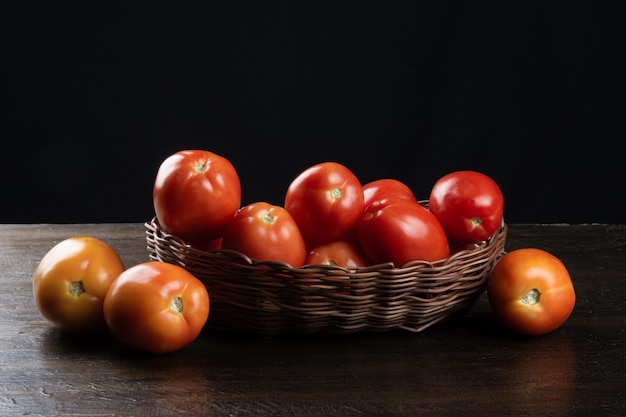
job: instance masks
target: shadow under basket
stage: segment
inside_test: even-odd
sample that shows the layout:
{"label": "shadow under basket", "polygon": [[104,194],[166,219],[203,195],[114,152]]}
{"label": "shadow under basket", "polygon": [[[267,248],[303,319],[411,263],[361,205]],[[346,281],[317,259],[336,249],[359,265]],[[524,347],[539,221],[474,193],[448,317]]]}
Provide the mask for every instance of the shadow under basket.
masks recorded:
{"label": "shadow under basket", "polygon": [[206,285],[211,301],[210,314],[206,326],[211,329],[242,331],[271,335],[282,333],[308,333],[321,331],[329,333],[350,333],[360,331],[387,331],[397,329],[419,332],[453,315],[467,311],[485,290],[489,273],[504,252],[507,227],[505,222],[494,235],[474,248],[458,252],[442,262],[434,264],[422,261],[411,262],[400,268],[394,268],[392,264],[381,264],[354,269],[325,265],[311,265],[295,268],[281,262],[251,259],[239,252],[223,249],[204,251],[191,247],[179,238],[162,230],[155,218],[145,224],[150,259],[180,265],[199,279]]}

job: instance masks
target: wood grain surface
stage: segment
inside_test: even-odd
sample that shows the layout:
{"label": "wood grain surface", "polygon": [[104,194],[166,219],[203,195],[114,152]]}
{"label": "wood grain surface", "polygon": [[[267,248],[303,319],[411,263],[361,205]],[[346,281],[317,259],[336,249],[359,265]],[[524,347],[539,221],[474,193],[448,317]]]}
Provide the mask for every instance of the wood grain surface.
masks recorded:
{"label": "wood grain surface", "polygon": [[571,317],[559,330],[541,337],[521,337],[505,331],[493,317],[484,295],[466,316],[447,321],[417,334],[398,331],[379,333],[359,333],[336,336],[320,333],[305,335],[286,334],[270,337],[241,333],[205,331],[196,341],[180,351],[166,355],[150,355],[129,350],[106,334],[84,337],[66,335],[49,325],[39,314],[32,297],[32,275],[38,261],[58,240],[77,235],[96,236],[108,242],[119,252],[127,267],[148,260],[142,224],[42,225],[0,225],[0,269],[3,283],[0,287],[0,416],[15,416],[351,416],[626,416],[626,225],[510,225],[506,248],[539,247],[559,256],[570,270],[577,292],[577,304]]}

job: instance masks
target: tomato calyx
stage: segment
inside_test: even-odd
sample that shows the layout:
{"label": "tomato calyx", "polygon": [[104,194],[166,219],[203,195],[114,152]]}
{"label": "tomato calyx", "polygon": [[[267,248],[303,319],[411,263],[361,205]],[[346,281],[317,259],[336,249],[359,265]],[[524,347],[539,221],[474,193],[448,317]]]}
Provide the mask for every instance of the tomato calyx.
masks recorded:
{"label": "tomato calyx", "polygon": [[530,290],[519,300],[524,304],[531,305],[539,304],[540,300],[541,294],[538,289],[534,288]]}
{"label": "tomato calyx", "polygon": [[483,219],[480,217],[475,217],[471,218],[471,225],[474,227],[478,227],[482,225]]}
{"label": "tomato calyx", "polygon": [[206,162],[198,162],[195,164],[193,169],[195,173],[200,174],[204,174],[208,169],[208,163]]}
{"label": "tomato calyx", "polygon": [[332,200],[338,200],[342,198],[343,196],[343,190],[340,185],[335,187],[333,187],[330,191],[330,195]]}
{"label": "tomato calyx", "polygon": [[81,296],[85,291],[84,286],[82,281],[75,281],[71,282],[68,288],[68,291],[70,295],[77,297]]}
{"label": "tomato calyx", "polygon": [[184,305],[182,297],[179,296],[173,297],[170,302],[170,308],[177,313],[178,313],[182,314]]}
{"label": "tomato calyx", "polygon": [[267,212],[260,216],[261,220],[266,224],[272,224],[274,221],[274,217],[271,213]]}

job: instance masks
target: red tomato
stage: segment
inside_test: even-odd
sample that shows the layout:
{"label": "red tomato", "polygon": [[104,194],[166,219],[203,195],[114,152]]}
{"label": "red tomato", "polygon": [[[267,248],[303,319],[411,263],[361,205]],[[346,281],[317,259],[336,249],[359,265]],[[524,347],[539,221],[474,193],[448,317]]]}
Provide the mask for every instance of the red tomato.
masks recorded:
{"label": "red tomato", "polygon": [[339,266],[351,268],[368,266],[369,262],[365,254],[361,248],[350,242],[344,241],[335,241],[315,247],[308,254],[304,264],[317,264]]}
{"label": "red tomato", "polygon": [[478,245],[477,243],[463,243],[450,239],[448,241],[450,249],[450,254],[452,255],[462,251],[470,250],[474,250],[477,249]]}
{"label": "red tomato", "polygon": [[236,250],[255,260],[273,260],[285,262],[294,267],[302,266],[307,253],[304,240],[292,216],[282,207],[263,202],[258,202],[247,205],[241,209],[225,230],[222,242],[222,248]]}
{"label": "red tomato", "polygon": [[540,335],[553,331],[562,325],[568,318],[573,310],[576,298],[574,288],[568,271],[564,265],[557,257],[541,249],[529,248],[523,248],[508,253],[500,259],[490,274],[487,287],[488,297],[492,308],[497,317],[508,327],[518,332],[529,335]]}
{"label": "red tomato", "polygon": [[113,248],[101,240],[91,237],[72,237],[60,242],[47,252],[36,267],[33,280],[33,293],[36,304],[43,317],[62,329],[74,333],[92,333],[106,328],[102,309],[104,299],[110,285],[125,269],[121,259]]}
{"label": "red tomato", "polygon": [[374,201],[390,197],[397,198],[411,202],[418,202],[412,190],[404,183],[396,179],[386,178],[382,178],[363,185],[364,203],[364,208],[366,208]]}
{"label": "red tomato", "polygon": [[284,208],[292,215],[309,247],[312,247],[337,240],[346,234],[357,222],[363,209],[364,198],[361,184],[353,172],[343,165],[333,162],[324,162],[308,168],[298,175],[289,186],[285,198]]}
{"label": "red tomato", "polygon": [[184,150],[171,155],[162,162],[157,173],[153,190],[153,200],[156,216],[161,226],[166,232],[176,235],[191,244],[201,246],[220,237],[226,226],[235,215],[241,204],[241,185],[237,172],[229,160],[212,152],[201,150]]}
{"label": "red tomato", "polygon": [[419,260],[434,262],[448,258],[450,254],[448,242],[445,232],[436,217],[420,204],[394,198],[374,201],[365,211],[357,227],[358,236],[364,252],[373,263],[380,263],[393,262],[396,267],[400,267],[410,261]]}
{"label": "red tomato", "polygon": [[[381,179],[375,180],[362,186],[364,197],[364,203],[363,208],[365,211],[372,202],[388,198],[396,198],[414,203],[418,202],[412,191],[407,185],[398,180],[394,179],[385,178]],[[349,231],[339,239],[342,240],[351,242],[359,246],[360,244],[358,237],[357,227],[358,221]]]}
{"label": "red tomato", "polygon": [[196,249],[203,251],[208,251],[216,249],[220,249],[222,244],[222,237],[219,238],[214,240],[212,240],[202,244],[191,244],[190,246]]}
{"label": "red tomato", "polygon": [[168,263],[152,261],[134,266],[126,270],[114,281],[106,295],[104,302],[104,315],[108,326],[114,336],[124,343],[136,349],[154,353],[166,353],[178,350],[195,340],[200,333],[208,318],[210,306],[210,300],[205,285],[182,267]]}
{"label": "red tomato", "polygon": [[474,243],[485,240],[500,228],[503,215],[504,200],[502,192],[496,182],[487,175],[474,171],[456,171],[441,177],[434,185],[431,191],[429,202],[429,209],[439,220],[450,238],[463,243]]}

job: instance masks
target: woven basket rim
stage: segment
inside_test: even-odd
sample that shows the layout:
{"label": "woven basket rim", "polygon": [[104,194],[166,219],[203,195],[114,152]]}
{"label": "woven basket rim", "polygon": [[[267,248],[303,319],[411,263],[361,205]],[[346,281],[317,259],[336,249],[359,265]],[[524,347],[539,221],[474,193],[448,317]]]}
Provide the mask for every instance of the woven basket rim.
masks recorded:
{"label": "woven basket rim", "polygon": [[164,239],[175,241],[179,246],[184,247],[189,254],[196,257],[211,256],[227,256],[251,267],[270,267],[276,269],[282,269],[286,271],[303,272],[312,272],[312,270],[327,271],[341,271],[365,276],[369,273],[375,273],[381,270],[394,271],[398,276],[405,272],[410,273],[417,268],[426,268],[434,270],[442,270],[459,261],[469,257],[475,259],[478,252],[485,250],[503,229],[507,230],[507,224],[502,220],[500,228],[486,240],[476,243],[474,248],[459,250],[447,258],[435,261],[413,260],[399,267],[392,262],[388,262],[356,267],[347,267],[336,265],[314,264],[308,264],[296,267],[284,262],[276,260],[265,260],[252,258],[241,252],[231,249],[221,248],[205,250],[194,247],[178,236],[165,231],[160,224],[155,215],[150,221],[143,224],[149,232],[161,234]]}

